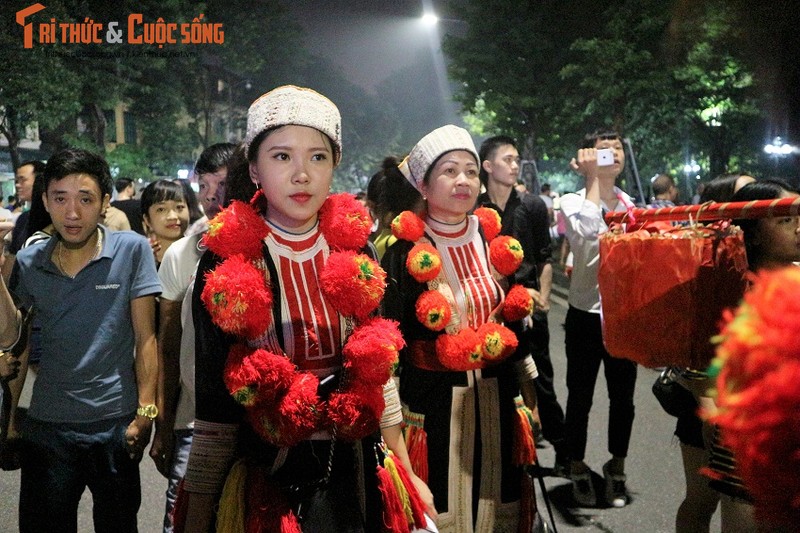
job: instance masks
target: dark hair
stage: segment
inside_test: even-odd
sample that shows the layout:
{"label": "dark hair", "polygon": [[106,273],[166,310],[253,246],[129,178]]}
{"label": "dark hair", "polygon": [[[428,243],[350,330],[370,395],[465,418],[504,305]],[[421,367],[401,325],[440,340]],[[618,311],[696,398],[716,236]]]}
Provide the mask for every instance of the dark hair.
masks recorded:
{"label": "dark hair", "polygon": [[44,175],[45,167],[46,169],[46,164],[39,160],[28,160],[18,165],[17,169],[21,168],[25,166],[29,166],[29,165],[33,167],[33,172],[35,177],[39,177]]}
{"label": "dark hair", "polygon": [[238,200],[244,202],[249,202],[257,191],[257,185],[250,179],[249,167],[250,161],[248,160],[246,151],[243,145],[238,145],[234,151],[228,164],[228,175],[226,180],[225,195],[223,206],[227,206],[231,201]]}
{"label": "dark hair", "polygon": [[[784,192],[797,193],[796,189],[783,180],[771,178],[749,183],[741,188],[730,198],[730,202],[735,202],[759,200],[779,199]],[[751,269],[756,269],[762,259],[762,245],[756,242],[760,219],[737,219],[732,221],[742,229],[748,261]]]}
{"label": "dark hair", "polygon": [[674,188],[675,183],[672,177],[666,174],[658,174],[651,179],[651,183],[653,195],[656,196],[668,193],[673,186]]}
{"label": "dark hair", "polygon": [[162,179],[150,183],[143,190],[141,196],[141,210],[143,217],[149,217],[149,208],[155,204],[167,201],[186,201],[184,189],[182,185],[171,180]]}
{"label": "dark hair", "polygon": [[393,219],[401,212],[407,210],[416,211],[422,197],[401,172],[398,167],[398,160],[391,156],[384,159],[381,166],[381,170],[374,174],[368,183],[366,195],[368,207],[373,211],[381,229],[388,227]]}
{"label": "dark hair", "polygon": [[46,210],[42,196],[46,191],[44,175],[37,173],[33,185],[31,203],[27,225],[25,231],[25,240],[38,231],[42,230],[52,223],[51,215]]}
{"label": "dark hair", "polygon": [[194,167],[194,174],[197,176],[204,174],[217,172],[220,169],[227,166],[233,155],[237,145],[230,143],[217,143],[206,148],[200,155]]}
{"label": "dark hair", "polygon": [[[255,161],[257,158],[258,149],[265,138],[275,131],[290,124],[284,124],[268,128],[263,130],[256,135],[249,145],[246,154],[248,161]],[[338,145],[326,134],[319,130],[317,130],[324,138],[328,140],[333,156],[334,165],[336,161],[341,161],[341,155],[339,152]]]}
{"label": "dark hair", "polygon": [[46,192],[51,182],[60,180],[71,174],[87,174],[95,180],[103,197],[112,195],[112,181],[108,164],[100,155],[81,149],[66,149],[54,154],[48,161],[44,173],[44,183]]}
{"label": "dark hair", "polygon": [[123,191],[129,186],[133,184],[133,180],[126,178],[122,177],[117,179],[114,183],[114,188],[118,194]]}
{"label": "dark hair", "polygon": [[503,146],[510,145],[517,149],[516,141],[512,137],[504,135],[499,135],[485,139],[481,145],[478,153],[480,161],[478,162],[479,166],[479,176],[481,183],[485,186],[488,181],[488,174],[480,163],[493,158],[497,150]]}
{"label": "dark hair", "polygon": [[717,177],[705,184],[703,191],[700,197],[700,203],[704,203],[709,201],[718,202],[729,202],[734,194],[735,185],[737,180],[741,177],[748,174],[725,174]]}
{"label": "dark hair", "polygon": [[598,129],[593,132],[586,134],[579,144],[579,148],[585,149],[586,148],[594,148],[598,140],[622,140],[621,136],[615,131],[607,129]]}
{"label": "dark hair", "polygon": [[543,192],[550,191],[551,189],[551,187],[549,183],[543,183],[540,188],[540,191]]}
{"label": "dark hair", "polygon": [[187,180],[181,179],[173,180],[180,185],[183,190],[184,196],[184,201],[186,202],[189,212],[189,223],[191,224],[202,217],[203,215],[199,205],[199,201],[196,194]]}

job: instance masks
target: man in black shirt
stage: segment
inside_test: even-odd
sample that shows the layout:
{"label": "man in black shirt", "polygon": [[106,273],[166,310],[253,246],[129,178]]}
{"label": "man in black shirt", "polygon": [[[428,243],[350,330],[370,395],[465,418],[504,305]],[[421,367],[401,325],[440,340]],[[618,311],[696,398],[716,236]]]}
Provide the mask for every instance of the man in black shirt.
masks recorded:
{"label": "man in black shirt", "polygon": [[502,225],[501,233],[514,236],[522,245],[525,258],[515,275],[515,281],[526,287],[534,300],[535,308],[521,342],[527,342],[540,375],[535,381],[537,392],[539,413],[544,437],[553,445],[556,453],[555,475],[567,475],[566,467],[569,463],[564,438],[564,412],[558,403],[553,384],[553,369],[549,352],[549,330],[547,315],[550,307],[549,298],[552,282],[551,243],[547,207],[540,197],[527,193],[520,194],[515,188],[519,169],[519,155],[514,139],[506,136],[495,136],[484,141],[479,152],[481,163],[480,178],[487,191],[478,197],[478,205],[493,208],[500,214]]}

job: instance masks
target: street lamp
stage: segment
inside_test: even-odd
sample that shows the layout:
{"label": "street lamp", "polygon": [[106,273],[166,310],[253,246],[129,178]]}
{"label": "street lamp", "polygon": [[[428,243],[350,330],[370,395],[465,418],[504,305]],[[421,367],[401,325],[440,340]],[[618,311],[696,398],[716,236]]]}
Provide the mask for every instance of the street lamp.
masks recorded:
{"label": "street lamp", "polygon": [[686,176],[686,189],[690,199],[693,193],[693,188],[691,184],[691,179],[690,177],[693,173],[695,176],[695,180],[699,180],[700,178],[699,172],[701,168],[699,164],[692,158],[689,162],[684,165],[683,170]]}
{"label": "street lamp", "polygon": [[788,155],[798,151],[798,148],[782,141],[780,136],[774,138],[773,142],[764,146],[764,152],[771,155],[777,157],[775,158]]}
{"label": "street lamp", "polygon": [[421,18],[422,23],[426,26],[431,27],[436,25],[439,21],[439,17],[434,13],[429,11],[424,13]]}
{"label": "street lamp", "polygon": [[800,152],[800,149],[790,144],[784,142],[780,136],[778,136],[773,139],[772,143],[764,145],[763,151],[772,157],[776,173],[779,166],[779,160],[782,158],[794,153]]}

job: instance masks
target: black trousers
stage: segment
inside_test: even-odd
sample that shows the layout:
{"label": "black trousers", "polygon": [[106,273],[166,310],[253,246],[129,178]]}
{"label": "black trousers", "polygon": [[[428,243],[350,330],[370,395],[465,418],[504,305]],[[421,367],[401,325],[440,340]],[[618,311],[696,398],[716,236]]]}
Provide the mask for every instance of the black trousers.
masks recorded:
{"label": "black trousers", "polygon": [[538,376],[535,380],[538,408],[544,437],[553,445],[558,461],[564,461],[569,454],[566,447],[565,432],[565,419],[564,412],[558,401],[554,386],[554,372],[549,349],[550,337],[547,313],[537,312],[533,314],[532,327],[525,331],[526,340],[528,344],[530,352],[538,370]]}
{"label": "black trousers", "polygon": [[631,361],[612,357],[607,351],[602,341],[600,314],[586,312],[570,306],[566,316],[565,333],[567,364],[567,379],[568,395],[566,415],[566,434],[570,458],[574,460],[583,460],[585,456],[589,414],[591,410],[595,385],[601,363],[603,364],[609,399],[608,450],[614,457],[626,457],[628,450],[635,412],[633,400],[637,371],[637,365]]}

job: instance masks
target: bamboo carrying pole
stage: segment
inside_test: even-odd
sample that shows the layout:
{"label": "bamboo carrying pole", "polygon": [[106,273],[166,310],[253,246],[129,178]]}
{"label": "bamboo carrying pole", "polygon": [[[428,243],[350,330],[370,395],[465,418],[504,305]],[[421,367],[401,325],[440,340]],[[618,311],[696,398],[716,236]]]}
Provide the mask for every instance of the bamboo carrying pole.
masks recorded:
{"label": "bamboo carrying pole", "polygon": [[744,218],[748,219],[781,216],[800,216],[800,197],[769,200],[762,200],[742,202],[731,202],[719,203],[709,202],[705,204],[647,209],[639,208],[634,208],[629,211],[608,212],[604,218],[608,224],[614,222],[675,221],[693,220],[698,221]]}

